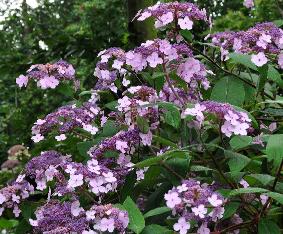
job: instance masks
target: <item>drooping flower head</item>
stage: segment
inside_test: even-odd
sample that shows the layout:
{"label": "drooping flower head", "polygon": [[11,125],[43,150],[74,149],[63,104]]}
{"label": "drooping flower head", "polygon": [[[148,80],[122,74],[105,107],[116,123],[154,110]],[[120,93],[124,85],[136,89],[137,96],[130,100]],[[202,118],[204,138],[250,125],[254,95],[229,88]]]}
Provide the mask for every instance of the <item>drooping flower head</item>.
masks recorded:
{"label": "drooping flower head", "polygon": [[75,70],[72,65],[67,63],[66,61],[60,60],[59,61],[53,64],[47,63],[49,64],[40,64],[32,65],[25,76],[21,75],[16,79],[16,83],[17,83],[19,87],[27,86],[28,82],[32,80],[36,81],[38,87],[42,89],[46,89],[50,88],[52,89],[56,88],[59,84],[60,82],[65,81],[72,81],[74,84],[75,88],[79,88],[79,82],[75,77]]}
{"label": "drooping flower head", "polygon": [[186,233],[191,228],[190,221],[195,221],[199,223],[206,224],[211,222],[215,222],[223,217],[224,209],[224,198],[218,193],[214,191],[213,187],[206,184],[201,184],[200,182],[193,179],[184,180],[180,186],[174,187],[169,191],[165,195],[166,206],[172,209],[172,215],[179,218],[177,223],[173,225],[174,230],[180,233]]}
{"label": "drooping flower head", "polygon": [[238,111],[233,107],[229,104],[224,103],[220,103],[213,101],[203,101],[203,102],[196,104],[194,108],[187,108],[184,113],[184,115],[188,115],[195,116],[197,120],[200,124],[204,121],[205,117],[205,113],[211,113],[217,116],[222,122],[221,128],[221,132],[225,134],[227,137],[231,137],[233,134],[238,135],[247,135],[247,131],[251,126],[251,120],[245,112]]}
{"label": "drooping flower head", "polygon": [[232,32],[223,32],[217,33],[212,35],[212,43],[217,46],[221,47],[222,54],[227,55],[229,51],[233,51],[237,53],[249,54],[253,54],[252,62],[258,66],[261,66],[267,63],[269,55],[270,54],[278,55],[283,47],[283,30],[277,27],[274,23],[270,22],[257,24],[246,31]]}
{"label": "drooping flower head", "polygon": [[34,192],[34,188],[30,183],[25,180],[24,176],[19,176],[17,180],[10,185],[9,185],[5,187],[0,190],[0,216],[2,216],[3,211],[6,209],[12,209],[13,212],[15,217],[19,217],[21,211],[19,207],[20,203],[27,198]]}
{"label": "drooping flower head", "polygon": [[94,135],[98,132],[98,128],[94,125],[94,121],[99,113],[100,109],[96,104],[89,102],[85,102],[82,106],[78,107],[75,105],[69,105],[61,107],[56,111],[47,115],[44,119],[38,119],[32,128],[32,132],[33,136],[32,138],[34,142],[38,142],[44,139],[44,136],[50,133],[55,134],[55,140],[60,141],[67,139],[65,134],[70,133],[76,128],[81,128],[93,135]]}
{"label": "drooping flower head", "polygon": [[199,21],[199,20],[207,22],[208,20],[207,15],[205,9],[199,9],[198,6],[192,3],[181,3],[177,2],[167,3],[162,3],[158,2],[158,3],[139,12],[136,16],[138,21],[143,21],[152,16],[155,20],[155,27],[158,28],[166,26],[174,22],[175,20],[181,29],[186,29],[191,30],[193,26],[194,21]]}

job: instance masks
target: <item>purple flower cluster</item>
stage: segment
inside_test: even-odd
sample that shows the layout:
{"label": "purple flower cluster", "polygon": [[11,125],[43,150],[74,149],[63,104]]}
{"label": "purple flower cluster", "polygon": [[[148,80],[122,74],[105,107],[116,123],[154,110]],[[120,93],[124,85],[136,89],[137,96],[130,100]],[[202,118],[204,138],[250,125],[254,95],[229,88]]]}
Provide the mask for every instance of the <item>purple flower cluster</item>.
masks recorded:
{"label": "purple flower cluster", "polygon": [[138,21],[143,21],[152,16],[155,20],[155,27],[160,28],[168,25],[174,22],[182,29],[192,30],[193,25],[194,21],[198,21],[201,20],[206,22],[208,21],[206,11],[205,9],[200,10],[196,4],[190,3],[180,3],[176,1],[171,3],[161,3],[159,2],[153,6],[147,8],[138,12],[136,16]]}
{"label": "purple flower cluster", "polygon": [[115,229],[118,233],[125,233],[125,231],[128,225],[129,221],[128,215],[126,211],[122,211],[117,208],[115,208],[110,204],[106,205],[96,205],[92,206],[90,210],[86,211],[86,215],[87,219],[92,224],[94,224],[93,228],[101,232],[108,232],[112,233]]}
{"label": "purple flower cluster", "polygon": [[254,0],[244,0],[243,5],[247,8],[253,8],[254,6]]}
{"label": "purple flower cluster", "polygon": [[204,113],[210,113],[216,115],[220,119],[221,123],[221,132],[224,133],[227,137],[231,137],[232,134],[239,135],[247,135],[247,131],[251,126],[251,120],[245,112],[238,111],[230,105],[225,103],[220,103],[212,101],[204,101],[197,104],[192,108],[187,108],[184,112],[184,116],[188,115],[195,116],[197,120],[201,125],[205,118]]}
{"label": "purple flower cluster", "polygon": [[271,54],[279,55],[278,58],[278,63],[281,68],[283,68],[282,64],[283,56],[280,52],[283,48],[283,30],[279,28],[273,23],[269,22],[258,24],[251,28],[246,31],[232,32],[222,32],[211,35],[212,41],[213,44],[221,48],[222,57],[224,60],[228,58],[229,51],[233,51],[237,53],[252,54],[252,62],[258,66],[262,66],[268,62],[268,56]]}
{"label": "purple flower cluster", "polygon": [[34,142],[38,142],[44,139],[44,135],[51,132],[60,133],[54,138],[58,141],[62,141],[66,139],[66,133],[69,133],[76,128],[82,128],[86,131],[93,135],[94,135],[98,132],[98,128],[92,124],[99,113],[100,112],[100,108],[96,106],[96,104],[89,102],[85,102],[82,106],[78,107],[75,105],[69,105],[61,107],[54,112],[49,114],[43,119],[38,119],[32,128],[32,132],[33,136],[32,139]]}
{"label": "purple flower cluster", "polygon": [[75,77],[75,70],[72,65],[62,60],[59,60],[59,61],[53,64],[40,64],[32,65],[25,76],[24,75],[20,75],[16,80],[16,82],[20,88],[24,86],[26,87],[28,83],[30,80],[34,80],[37,82],[37,86],[43,89],[51,88],[52,89],[56,88],[59,85],[60,81],[64,81],[65,80],[74,82],[75,89],[76,88],[78,88],[80,83],[79,82]]}
{"label": "purple flower cluster", "polygon": [[30,194],[34,192],[34,190],[33,186],[24,179],[24,176],[19,176],[16,181],[12,184],[5,187],[0,190],[0,215],[1,217],[5,209],[13,209],[13,214],[14,212],[15,217],[19,217],[21,211],[19,207],[20,202],[30,196]]}
{"label": "purple flower cluster", "polygon": [[123,123],[124,124],[128,125],[130,129],[134,129],[138,127],[137,118],[143,117],[148,123],[150,128],[148,132],[139,133],[144,145],[150,145],[152,138],[152,134],[150,130],[156,129],[159,124],[159,114],[158,109],[155,105],[158,98],[156,91],[153,88],[145,86],[131,86],[127,91],[132,97],[125,96],[118,100],[118,105],[117,107],[120,112],[124,114]]}
{"label": "purple flower cluster", "polygon": [[102,141],[99,145],[93,147],[89,150],[89,154],[91,158],[98,160],[103,157],[104,153],[108,151],[117,151],[122,154],[131,154],[134,150],[135,145],[139,143],[140,139],[139,135],[139,131],[137,129],[134,129],[126,131],[121,131],[115,135]]}
{"label": "purple flower cluster", "polygon": [[50,181],[56,181],[53,195],[62,196],[69,193],[71,194],[75,192],[77,188],[82,188],[85,183],[91,192],[99,196],[103,194],[107,193],[116,189],[117,185],[123,182],[126,174],[131,170],[131,164],[127,165],[119,165],[114,159],[101,157],[97,159],[91,159],[86,162],[86,164],[73,162],[70,157],[61,155],[61,154],[55,151],[45,151],[39,156],[32,159],[26,166],[23,177],[29,177],[30,179],[34,179],[37,186],[36,189],[41,191],[47,188]]}
{"label": "purple flower cluster", "polygon": [[114,83],[118,76],[119,77],[124,77],[123,82],[122,82],[124,86],[128,86],[130,81],[125,78],[125,76],[127,72],[127,70],[123,68],[124,64],[125,64],[126,58],[125,51],[120,48],[109,48],[109,49],[101,51],[98,55],[99,58],[100,56],[100,60],[96,65],[96,66],[94,74],[98,78],[98,82],[96,84],[96,89],[101,90],[105,90],[109,89],[113,91],[113,92],[117,92],[117,88]]}
{"label": "purple flower cluster", "polygon": [[35,231],[42,233],[55,234],[68,233],[89,234],[93,234],[98,233],[94,231],[107,232],[113,233],[115,229],[119,233],[124,233],[128,225],[129,221],[127,212],[114,208],[111,204],[105,205],[96,205],[92,206],[90,210],[84,210],[80,205],[79,201],[75,200],[72,202],[70,201],[61,203],[57,200],[51,200],[46,204],[36,210],[36,220],[31,219],[29,220]]}
{"label": "purple flower cluster", "polygon": [[175,223],[173,227],[175,231],[179,232],[181,234],[186,234],[191,227],[190,221],[194,221],[198,223],[200,227],[197,233],[206,228],[208,232],[200,232],[203,233],[209,233],[208,224],[212,222],[216,222],[223,217],[224,211],[224,198],[218,193],[214,191],[213,186],[206,184],[201,184],[200,182],[193,179],[184,180],[180,186],[174,187],[169,191],[165,195],[166,204],[172,211],[172,215],[179,218],[177,223]]}
{"label": "purple flower cluster", "polygon": [[[183,43],[178,43],[172,44],[167,39],[156,39],[147,41],[131,51],[125,52],[117,48],[113,48],[100,53],[101,57],[101,61],[96,65],[95,74],[98,78],[96,89],[109,89],[116,93],[118,89],[114,83],[118,77],[123,77],[122,83],[126,88],[130,83],[130,81],[126,79],[126,74],[133,72],[140,72],[148,67],[155,68],[159,65],[162,65],[163,72],[172,72],[176,70],[178,75],[188,84],[189,93],[186,93],[182,96],[187,96],[196,97],[193,99],[198,99],[199,95],[196,90],[200,84],[204,89],[209,89],[209,82],[206,77],[207,71],[204,65],[199,60],[195,59],[189,46]],[[166,84],[164,88],[166,89]],[[168,90],[164,92],[168,92]]]}
{"label": "purple flower cluster", "polygon": [[52,200],[42,206],[38,208],[35,213],[36,215],[36,220],[29,219],[31,224],[38,233],[58,234],[65,233],[71,233],[75,232],[77,233],[81,233],[88,228],[88,223],[86,218],[83,212],[75,215],[73,215],[72,210],[72,202],[65,202],[61,203],[56,200]]}

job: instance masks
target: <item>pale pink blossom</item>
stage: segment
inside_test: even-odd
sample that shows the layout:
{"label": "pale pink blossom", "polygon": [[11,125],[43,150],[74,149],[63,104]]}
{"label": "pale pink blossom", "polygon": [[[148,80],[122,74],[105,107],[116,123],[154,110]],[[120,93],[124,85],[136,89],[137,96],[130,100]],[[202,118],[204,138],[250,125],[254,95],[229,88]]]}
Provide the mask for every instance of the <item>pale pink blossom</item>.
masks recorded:
{"label": "pale pink blossom", "polygon": [[216,207],[222,205],[222,203],[223,203],[221,199],[218,199],[218,196],[216,194],[212,194],[212,196],[208,198],[209,203],[213,206]]}
{"label": "pale pink blossom", "polygon": [[195,215],[200,217],[201,218],[205,218],[205,214],[207,214],[207,208],[204,208],[206,207],[202,204],[196,207],[194,207],[193,206],[192,211]]}
{"label": "pale pink blossom", "polygon": [[174,230],[180,233],[181,234],[187,234],[189,229],[190,229],[190,223],[186,221],[187,220],[183,217],[182,217],[178,219],[178,222],[173,225]]}
{"label": "pale pink blossom", "polygon": [[268,60],[264,53],[263,52],[259,52],[257,55],[253,55],[251,56],[251,60],[256,66],[261,67],[267,63],[268,61]]}
{"label": "pale pink blossom", "polygon": [[116,149],[120,151],[122,153],[126,153],[126,151],[128,148],[128,143],[123,141],[117,140],[116,143]]}
{"label": "pale pink blossom", "polygon": [[53,76],[46,76],[42,79],[41,79],[37,82],[37,86],[41,88],[41,89],[45,89],[49,88],[53,89],[57,87],[59,84],[59,80],[58,80]]}
{"label": "pale pink blossom", "polygon": [[151,131],[147,131],[149,132],[145,134],[141,133],[139,135],[141,139],[143,145],[146,146],[148,145],[149,146],[151,145],[153,136]]}
{"label": "pale pink blossom", "polygon": [[187,16],[183,19],[179,18],[178,21],[178,23],[181,29],[186,30],[184,29],[191,30],[193,26],[193,20],[192,22],[188,16]]}
{"label": "pale pink blossom", "polygon": [[158,64],[162,64],[163,62],[162,58],[160,58],[156,52],[153,52],[152,54],[147,57],[147,62],[148,62],[150,67],[155,68]]}
{"label": "pale pink blossom", "polygon": [[24,76],[25,75],[20,75],[16,80],[16,82],[21,89],[24,85],[26,87],[28,83],[28,77]]}
{"label": "pale pink blossom", "polygon": [[70,179],[68,181],[68,187],[74,188],[79,186],[83,185],[83,175],[81,174],[75,175],[77,174],[70,174]]}
{"label": "pale pink blossom", "polygon": [[67,138],[65,134],[60,134],[62,135],[55,136],[55,139],[58,141],[63,141],[67,139]]}
{"label": "pale pink blossom", "polygon": [[177,192],[170,192],[166,194],[165,195],[164,197],[166,201],[166,205],[170,208],[174,208],[177,205],[181,203],[181,201],[182,201]]}
{"label": "pale pink blossom", "polygon": [[40,134],[36,134],[34,137],[33,135],[31,139],[36,143],[37,143],[43,140],[44,138],[45,137]]}
{"label": "pale pink blossom", "polygon": [[72,215],[76,217],[79,216],[80,213],[84,211],[84,209],[80,207],[80,202],[78,201],[74,201],[71,205],[71,211]]}
{"label": "pale pink blossom", "polygon": [[244,0],[244,1],[243,5],[247,8],[251,8],[254,7],[254,0]]}
{"label": "pale pink blossom", "polygon": [[108,218],[103,218],[97,226],[98,227],[100,231],[104,232],[107,231],[111,233],[114,231],[115,227],[115,225],[114,227],[115,222],[113,218],[106,219]]}

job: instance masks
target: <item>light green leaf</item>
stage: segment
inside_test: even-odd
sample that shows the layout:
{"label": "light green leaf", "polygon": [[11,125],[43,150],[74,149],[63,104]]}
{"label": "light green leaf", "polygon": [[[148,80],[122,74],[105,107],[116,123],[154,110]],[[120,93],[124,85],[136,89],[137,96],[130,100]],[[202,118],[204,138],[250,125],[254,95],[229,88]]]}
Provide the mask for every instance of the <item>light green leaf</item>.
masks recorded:
{"label": "light green leaf", "polygon": [[243,82],[231,76],[226,76],[217,81],[214,87],[213,87],[210,99],[216,101],[227,103],[238,106],[242,106],[243,103],[245,99],[245,90]]}
{"label": "light green leaf", "polygon": [[138,127],[141,132],[145,134],[148,133],[149,129],[149,125],[146,119],[142,117],[139,116],[136,118]]}
{"label": "light green leaf", "polygon": [[90,156],[87,153],[89,150],[94,144],[94,142],[92,141],[84,141],[86,142],[81,142],[77,143],[77,148],[81,156],[85,157],[83,158],[87,158]]}
{"label": "light green leaf", "polygon": [[249,55],[243,54],[231,53],[230,52],[229,57],[234,63],[238,63],[243,65],[253,70],[257,71],[258,69],[256,65],[251,62],[251,56]]}
{"label": "light green leaf", "polygon": [[238,202],[232,202],[228,203],[225,207],[225,211],[223,215],[223,219],[225,219],[229,218],[236,213],[240,205],[240,203]]}
{"label": "light green leaf", "polygon": [[239,172],[243,169],[250,163],[251,159],[249,158],[244,155],[231,151],[225,150],[224,152],[226,157],[229,158],[228,164],[231,172]]}
{"label": "light green leaf", "polygon": [[266,186],[275,179],[274,178],[274,177],[267,174],[250,174],[252,175],[248,175],[245,177],[250,177],[254,178],[258,181],[263,185]]}
{"label": "light green leaf", "polygon": [[229,196],[234,196],[242,194],[253,193],[264,193],[268,192],[268,190],[261,188],[254,187],[250,187],[248,188],[241,188],[233,190],[230,192]]}
{"label": "light green leaf", "polygon": [[283,134],[276,134],[271,136],[270,135],[267,145],[266,150],[269,160],[273,160],[274,164],[274,166],[278,167],[280,165],[281,161],[283,158]]}
{"label": "light green leaf", "polygon": [[198,165],[193,165],[195,166],[191,166],[190,170],[195,172],[202,171],[207,171],[205,172],[209,171],[213,171],[213,169],[206,167]]}
{"label": "light green leaf", "polygon": [[107,120],[107,121],[103,127],[102,133],[101,136],[105,137],[109,137],[115,135],[118,131],[118,129],[114,121],[110,120]]}
{"label": "light green leaf", "polygon": [[181,121],[181,116],[180,111],[176,108],[172,108],[174,109],[168,110],[166,111],[165,114],[164,118],[166,123],[177,129],[178,128],[179,128]]}
{"label": "light green leaf", "polygon": [[106,104],[105,103],[105,107],[106,107],[111,110],[113,111],[117,111],[117,108],[116,108],[118,104],[118,103],[115,99],[115,101],[110,102]]}
{"label": "light green leaf", "polygon": [[142,214],[134,202],[130,197],[127,197],[123,204],[123,207],[127,210],[129,217],[129,224],[128,228],[137,234],[141,233],[145,226],[145,222],[144,218]]}
{"label": "light green leaf", "polygon": [[265,84],[267,80],[268,76],[268,65],[266,64],[263,66],[258,68],[260,75],[257,86],[257,95],[264,90]]}
{"label": "light green leaf", "polygon": [[2,218],[0,220],[0,228],[3,229],[9,229],[13,228],[17,226],[19,222],[17,220],[11,219],[9,220]]}
{"label": "light green leaf", "polygon": [[136,164],[135,167],[140,168],[148,167],[159,163],[160,162],[164,160],[166,160],[177,157],[180,158],[184,158],[188,157],[188,151],[176,150],[172,151],[169,151],[165,153],[164,154],[159,156],[155,156],[151,158],[145,160]]}
{"label": "light green leaf", "polygon": [[169,146],[173,148],[177,148],[179,146],[173,142],[170,141],[170,140],[163,138],[159,136],[153,135],[153,141],[156,142],[163,144],[161,145]]}
{"label": "light green leaf", "polygon": [[249,136],[234,136],[230,141],[230,146],[231,146],[233,150],[237,150],[245,148],[250,145],[251,145],[251,144],[253,140],[253,138]]}
{"label": "light green leaf", "polygon": [[158,215],[163,214],[167,212],[171,211],[171,209],[167,207],[159,207],[157,208],[156,208],[147,212],[148,213],[144,214],[144,218],[146,218]]}
{"label": "light green leaf", "polygon": [[271,65],[269,65],[268,68],[268,75],[267,75],[269,79],[278,84],[278,85],[281,89],[283,86],[283,81],[280,74],[277,69],[276,69]]}
{"label": "light green leaf", "polygon": [[274,192],[269,192],[264,194],[272,198],[281,204],[283,204],[283,194],[278,193]]}
{"label": "light green leaf", "polygon": [[277,27],[281,27],[283,24],[283,20],[281,19],[277,20],[273,21],[273,22]]}

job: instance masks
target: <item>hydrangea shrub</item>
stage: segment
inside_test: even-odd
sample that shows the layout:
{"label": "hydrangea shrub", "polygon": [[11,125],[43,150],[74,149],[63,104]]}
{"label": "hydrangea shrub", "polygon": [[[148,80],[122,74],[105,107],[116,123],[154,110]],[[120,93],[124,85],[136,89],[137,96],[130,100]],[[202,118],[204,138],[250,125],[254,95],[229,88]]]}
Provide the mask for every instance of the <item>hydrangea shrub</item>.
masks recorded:
{"label": "hydrangea shrub", "polygon": [[[27,162],[21,173],[5,187],[0,190],[0,214],[7,219],[5,224],[17,233],[27,232],[52,234],[67,233],[91,234],[98,233],[196,233],[200,234],[217,233],[281,233],[282,223],[283,185],[281,175],[283,160],[282,110],[283,100],[280,94],[282,87],[281,73],[283,68],[283,30],[271,22],[259,23],[247,31],[210,33],[202,42],[194,40],[193,28],[201,24],[213,25],[205,10],[192,3],[160,3],[137,12],[135,20],[142,21],[153,17],[156,29],[160,29],[160,38],[147,41],[129,51],[118,48],[112,48],[101,51],[98,55],[99,60],[93,72],[97,82],[91,91],[82,91],[73,66],[64,61],[48,64],[33,65],[26,74],[18,77],[16,82],[20,88],[27,87],[33,79],[40,89],[54,89],[62,83],[71,82],[75,92],[74,101],[37,120],[31,130],[31,138],[36,145],[54,141],[53,148],[47,148]],[[245,1],[244,5],[249,8],[255,7],[253,1]],[[68,151],[76,144],[77,148],[71,156]]]}

